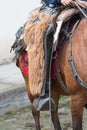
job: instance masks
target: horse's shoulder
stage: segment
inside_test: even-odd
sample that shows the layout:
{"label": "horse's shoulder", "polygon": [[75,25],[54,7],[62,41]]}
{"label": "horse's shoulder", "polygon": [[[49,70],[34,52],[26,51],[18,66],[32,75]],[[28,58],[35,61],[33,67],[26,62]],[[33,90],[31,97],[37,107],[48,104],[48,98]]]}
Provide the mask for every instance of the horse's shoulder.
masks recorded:
{"label": "horse's shoulder", "polygon": [[83,18],[83,20],[82,18],[79,25],[83,27],[86,26],[87,26],[87,18]]}

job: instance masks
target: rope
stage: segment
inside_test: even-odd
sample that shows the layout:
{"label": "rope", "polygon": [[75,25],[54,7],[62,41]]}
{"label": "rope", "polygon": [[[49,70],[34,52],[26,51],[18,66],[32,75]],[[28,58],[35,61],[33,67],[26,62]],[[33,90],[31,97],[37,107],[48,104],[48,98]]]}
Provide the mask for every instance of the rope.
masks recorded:
{"label": "rope", "polygon": [[50,78],[51,74],[51,70],[52,60],[53,48],[52,46],[51,60],[50,65],[49,80],[49,100],[50,98],[49,104],[49,108],[50,118],[49,123],[50,121],[50,130],[53,130],[52,127],[51,114],[51,110],[52,112],[51,107],[51,76]]}
{"label": "rope", "polygon": [[81,12],[84,16],[85,17],[87,18],[87,16],[84,12],[80,6],[78,2],[78,0],[75,0],[74,3],[76,6]]}

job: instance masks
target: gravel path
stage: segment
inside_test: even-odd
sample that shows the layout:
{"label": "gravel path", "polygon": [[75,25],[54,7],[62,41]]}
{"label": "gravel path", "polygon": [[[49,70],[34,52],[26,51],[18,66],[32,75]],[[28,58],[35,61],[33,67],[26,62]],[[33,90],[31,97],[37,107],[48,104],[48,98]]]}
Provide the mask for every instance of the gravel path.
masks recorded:
{"label": "gravel path", "polygon": [[[24,107],[26,108],[16,109],[14,110],[9,112],[3,116],[1,117],[0,118],[0,130],[35,130],[34,119],[33,119],[30,107]],[[69,100],[68,101],[66,97],[65,101],[63,101],[61,100],[60,104],[59,113],[60,121],[62,126],[62,130],[72,130],[71,123],[71,115],[70,111]],[[41,124],[42,130],[50,130],[50,116],[49,111],[47,112],[41,112],[41,116],[40,121],[41,119]],[[83,127],[84,129],[82,130],[87,130],[87,112],[85,109],[84,113],[83,126],[85,127]],[[53,130],[53,125],[52,128],[51,130]]]}

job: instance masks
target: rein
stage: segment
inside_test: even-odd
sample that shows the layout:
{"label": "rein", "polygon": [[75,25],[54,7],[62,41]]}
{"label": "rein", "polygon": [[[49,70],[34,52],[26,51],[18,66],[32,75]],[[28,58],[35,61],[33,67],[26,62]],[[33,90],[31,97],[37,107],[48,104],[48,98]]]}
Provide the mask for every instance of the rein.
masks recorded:
{"label": "rein", "polygon": [[86,12],[85,14],[81,7],[86,8],[86,7],[81,4],[78,3],[81,1],[78,0],[74,0],[76,1],[73,1],[75,5],[81,12],[86,19],[87,17]]}

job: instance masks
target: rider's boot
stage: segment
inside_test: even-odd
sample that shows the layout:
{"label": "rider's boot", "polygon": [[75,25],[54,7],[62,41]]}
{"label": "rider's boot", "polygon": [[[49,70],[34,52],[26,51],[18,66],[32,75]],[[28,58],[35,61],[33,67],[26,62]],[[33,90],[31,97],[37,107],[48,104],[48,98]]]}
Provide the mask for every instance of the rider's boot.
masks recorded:
{"label": "rider's boot", "polygon": [[48,109],[55,110],[56,108],[56,107],[55,103],[53,99],[50,95],[51,93],[50,94],[51,84],[51,69],[52,55],[53,38],[54,32],[54,27],[51,23],[51,25],[49,25],[46,31],[44,39],[45,56],[46,66],[46,75],[45,82],[42,89],[42,93],[36,98],[35,99],[33,102],[34,107],[39,111],[40,110],[50,110]]}

